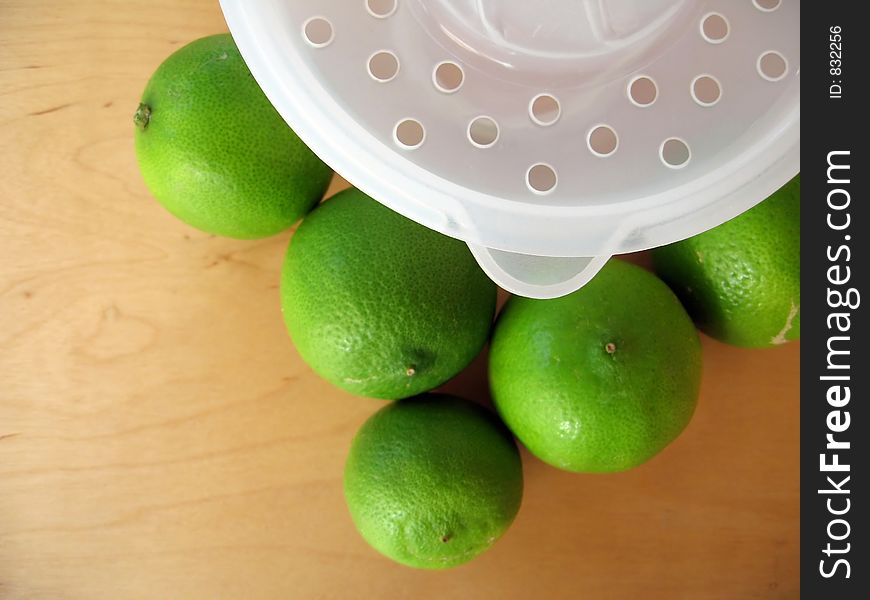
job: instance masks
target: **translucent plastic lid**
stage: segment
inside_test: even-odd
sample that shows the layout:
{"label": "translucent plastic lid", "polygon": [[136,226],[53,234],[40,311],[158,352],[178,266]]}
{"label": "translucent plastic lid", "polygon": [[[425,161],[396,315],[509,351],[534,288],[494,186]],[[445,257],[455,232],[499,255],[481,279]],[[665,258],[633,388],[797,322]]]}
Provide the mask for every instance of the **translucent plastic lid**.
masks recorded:
{"label": "translucent plastic lid", "polygon": [[798,172],[800,91],[799,4],[796,0],[325,0],[221,0],[229,26],[256,79],[279,112],[310,147],[346,179],[382,203],[424,225],[467,242],[484,269],[499,284],[513,292],[536,297],[554,297],[581,287],[611,255],[667,244],[715,226],[758,203]]}

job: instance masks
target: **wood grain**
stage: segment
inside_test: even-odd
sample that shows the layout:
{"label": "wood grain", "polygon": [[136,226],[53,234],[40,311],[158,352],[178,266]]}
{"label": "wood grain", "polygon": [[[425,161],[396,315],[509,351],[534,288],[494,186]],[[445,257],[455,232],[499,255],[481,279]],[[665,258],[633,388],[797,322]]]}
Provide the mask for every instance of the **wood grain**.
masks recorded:
{"label": "wood grain", "polygon": [[[446,573],[417,572],[389,563],[370,550],[354,531],[343,502],[340,474],[353,432],[381,403],[349,397],[316,378],[298,358],[284,331],[278,307],[278,274],[288,234],[253,243],[206,236],[175,221],[150,198],[137,173],[132,147],[132,114],[147,78],[163,58],[189,40],[225,29],[216,0],[78,0],[0,0],[0,598],[639,598],[793,598],[798,596],[799,501],[798,497],[799,345],[767,351],[738,351],[704,338],[705,373],[700,407],[687,433],[653,461],[629,473],[609,476],[580,476],[559,472],[524,454],[527,485],[523,508],[513,528],[492,551],[471,564]],[[486,398],[483,356],[448,388],[476,398]]]}

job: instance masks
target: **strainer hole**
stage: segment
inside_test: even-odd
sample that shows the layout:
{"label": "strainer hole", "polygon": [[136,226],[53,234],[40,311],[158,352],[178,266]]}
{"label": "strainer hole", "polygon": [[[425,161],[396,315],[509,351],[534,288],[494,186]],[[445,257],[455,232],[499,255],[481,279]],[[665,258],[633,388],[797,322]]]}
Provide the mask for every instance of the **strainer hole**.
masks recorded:
{"label": "strainer hole", "polygon": [[691,157],[691,152],[689,146],[684,140],[677,138],[670,138],[664,141],[660,148],[660,157],[663,163],[669,168],[678,169],[687,165]]}
{"label": "strainer hole", "polygon": [[708,107],[716,104],[721,99],[721,86],[718,80],[711,75],[698,75],[693,81],[691,87],[691,93],[694,100],[702,106]]}
{"label": "strainer hole", "polygon": [[303,24],[303,36],[310,45],[318,48],[326,46],[333,40],[334,32],[331,22],[323,17],[312,17]]}
{"label": "strainer hole", "polygon": [[421,123],[414,119],[404,119],[395,125],[394,134],[395,141],[401,146],[407,149],[411,149],[418,148],[423,142],[425,138],[425,129]]}
{"label": "strainer hole", "polygon": [[658,91],[657,86],[654,80],[647,76],[637,76],[629,82],[628,91],[628,96],[631,102],[637,106],[642,107],[647,107],[654,103],[657,97]]}
{"label": "strainer hole", "polygon": [[370,76],[377,81],[382,82],[387,82],[392,80],[397,74],[400,68],[399,61],[395,54],[385,49],[374,54],[369,58],[368,65],[368,71]]}
{"label": "strainer hole", "polygon": [[771,12],[777,9],[781,4],[781,0],[753,0],[753,4],[760,10],[764,12]]}
{"label": "strainer hole", "polygon": [[527,185],[532,192],[538,194],[546,194],[552,192],[556,187],[558,180],[557,175],[553,167],[544,163],[539,163],[534,165],[528,170],[526,175]]}
{"label": "strainer hole", "polygon": [[710,13],[701,20],[701,35],[708,43],[717,44],[724,42],[727,38],[730,32],[730,25],[727,19],[722,15],[718,13]]}
{"label": "strainer hole", "polygon": [[449,61],[445,61],[437,64],[433,72],[433,82],[437,89],[445,93],[452,93],[457,91],[461,86],[464,80],[464,73],[461,67],[456,63]]}
{"label": "strainer hole", "polygon": [[775,51],[768,51],[759,56],[757,63],[757,70],[762,77],[770,81],[778,81],[784,78],[787,73],[788,67],[787,61],[783,55]]}
{"label": "strainer hole", "polygon": [[397,5],[397,0],[366,0],[366,9],[371,15],[377,18],[386,18],[392,15],[396,11]]}
{"label": "strainer hole", "polygon": [[559,119],[561,112],[561,107],[559,102],[554,96],[547,94],[541,94],[532,99],[529,106],[529,111],[531,119],[538,125],[547,126],[554,124]]}
{"label": "strainer hole", "polygon": [[468,128],[468,139],[474,145],[480,148],[488,148],[495,144],[499,136],[499,128],[497,122],[490,117],[484,116],[479,116],[470,122]]}
{"label": "strainer hole", "polygon": [[609,125],[598,125],[590,130],[587,136],[587,144],[591,152],[597,156],[602,157],[606,157],[612,155],[616,150],[618,146],[618,137],[615,131]]}

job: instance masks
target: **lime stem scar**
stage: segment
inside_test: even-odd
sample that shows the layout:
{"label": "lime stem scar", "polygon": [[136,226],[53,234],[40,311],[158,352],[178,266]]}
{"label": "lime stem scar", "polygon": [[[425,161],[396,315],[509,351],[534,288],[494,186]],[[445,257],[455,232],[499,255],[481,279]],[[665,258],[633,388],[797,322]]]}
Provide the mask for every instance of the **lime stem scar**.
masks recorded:
{"label": "lime stem scar", "polygon": [[134,123],[139,129],[144,131],[149,125],[152,113],[152,109],[148,104],[140,103],[136,112],[134,115]]}

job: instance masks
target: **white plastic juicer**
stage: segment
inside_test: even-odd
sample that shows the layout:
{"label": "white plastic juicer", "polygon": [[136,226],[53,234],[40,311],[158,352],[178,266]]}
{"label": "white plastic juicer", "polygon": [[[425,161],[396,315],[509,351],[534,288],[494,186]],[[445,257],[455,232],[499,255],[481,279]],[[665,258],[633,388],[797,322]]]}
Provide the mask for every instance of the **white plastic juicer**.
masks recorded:
{"label": "white plastic juicer", "polygon": [[799,0],[220,0],[231,31],[257,82],[291,127],[326,162],[358,188],[394,210],[430,228],[465,241],[485,272],[507,291],[535,298],[556,297],[580,288],[613,255],[672,243],[718,225],[760,202],[799,171],[800,69]]}

